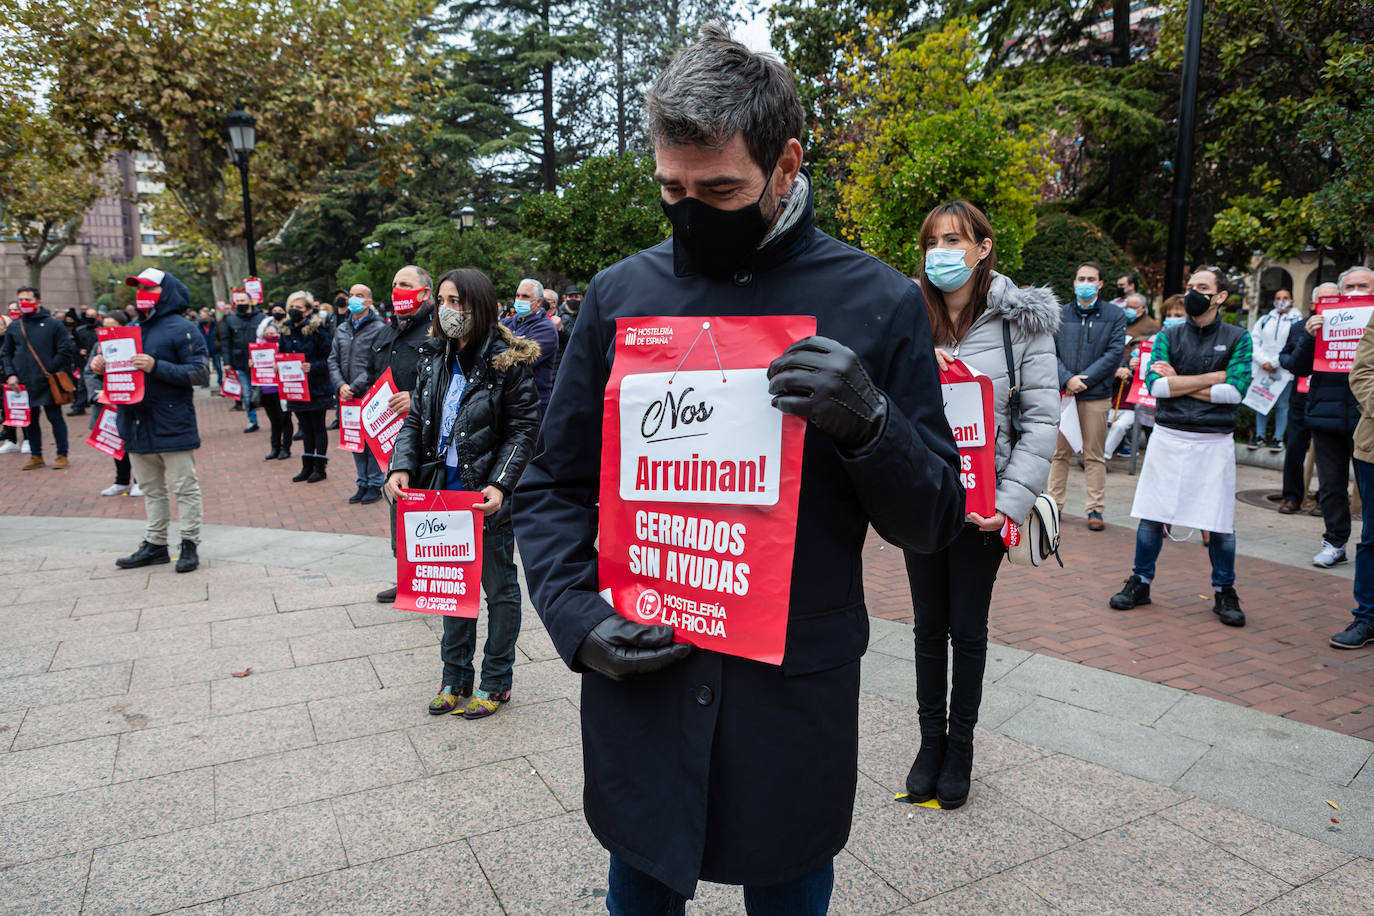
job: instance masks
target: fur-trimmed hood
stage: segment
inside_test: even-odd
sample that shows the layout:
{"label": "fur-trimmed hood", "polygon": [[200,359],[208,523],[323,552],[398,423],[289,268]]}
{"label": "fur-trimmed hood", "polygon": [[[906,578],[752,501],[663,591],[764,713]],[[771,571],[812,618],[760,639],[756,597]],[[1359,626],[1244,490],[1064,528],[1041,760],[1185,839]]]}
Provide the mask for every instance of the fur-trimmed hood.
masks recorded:
{"label": "fur-trimmed hood", "polygon": [[1031,334],[1051,333],[1057,334],[1061,321],[1061,305],[1050,287],[1035,287],[1019,288],[1006,276],[994,272],[987,299],[988,307],[995,310],[1006,319],[1014,322]]}
{"label": "fur-trimmed hood", "polygon": [[497,324],[496,328],[502,341],[506,344],[506,349],[495,354],[491,359],[492,366],[499,371],[504,372],[518,364],[532,365],[541,355],[541,345],[536,341],[516,336],[511,330],[503,325]]}
{"label": "fur-trimmed hood", "polygon": [[[312,311],[311,317],[304,322],[300,332],[303,337],[308,337],[317,332],[325,323],[325,317],[317,311]],[[283,335],[290,334],[293,327],[289,316],[277,324]]]}

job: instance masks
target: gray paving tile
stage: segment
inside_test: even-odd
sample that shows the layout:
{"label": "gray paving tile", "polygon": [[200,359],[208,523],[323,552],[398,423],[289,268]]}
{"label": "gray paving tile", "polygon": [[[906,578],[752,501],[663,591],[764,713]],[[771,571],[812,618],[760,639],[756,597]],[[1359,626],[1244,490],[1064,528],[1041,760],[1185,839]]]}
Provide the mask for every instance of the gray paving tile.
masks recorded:
{"label": "gray paving tile", "polygon": [[984,683],[982,700],[979,711],[979,723],[989,729],[999,729],[1008,720],[1031,704],[1036,698],[1023,692],[994,683]]}
{"label": "gray paving tile", "polygon": [[868,653],[861,660],[861,691],[916,706],[916,687],[914,671],[910,662],[896,657],[879,653]]}
{"label": "gray paving tile", "polygon": [[0,680],[29,675],[40,674],[46,672],[57,648],[57,643],[45,645],[37,645],[0,649]]}
{"label": "gray paving tile", "polygon": [[1072,835],[1017,804],[993,789],[976,787],[965,807],[951,811],[892,803],[855,818],[847,850],[910,900],[920,900],[1005,870],[1075,842]]}
{"label": "gray paving tile", "polygon": [[[528,612],[523,619],[521,632],[517,641],[518,649],[532,661],[542,661],[560,658],[542,624],[534,614]],[[485,616],[485,602],[482,612]]]}
{"label": "gray paving tile", "polygon": [[91,584],[104,586],[93,591],[80,594],[72,613],[76,616],[103,614],[136,608],[162,607],[206,600],[208,587],[205,583],[183,577],[178,580],[140,589],[123,588],[122,584],[116,585],[114,580],[98,581],[92,579]]}
{"label": "gray paving tile", "polygon": [[[1176,789],[1247,814],[1274,825],[1366,857],[1374,857],[1374,796],[1223,748],[1213,748],[1173,785]],[[1332,809],[1325,803],[1330,800],[1341,806],[1340,812]],[[1339,824],[1330,823],[1334,816]]]}
{"label": "gray paving tile", "polygon": [[570,671],[560,657],[549,660],[528,662],[520,665],[514,670],[511,707],[543,702],[547,700],[560,698],[567,699],[576,706],[580,698],[581,676]]}
{"label": "gray paving tile", "polygon": [[1157,722],[1157,727],[1211,744],[1230,748],[1248,756],[1342,783],[1351,781],[1374,754],[1374,743],[1229,703],[1195,695],[1185,695],[1178,705]]}
{"label": "gray paving tile", "polygon": [[203,651],[135,660],[130,685],[131,690],[143,691],[228,678],[251,667],[250,677],[276,670],[291,668],[294,664],[287,640],[271,640],[263,642],[209,649]]}
{"label": "gray paving tile", "polygon": [[214,820],[212,772],[208,768],[153,778],[73,791],[65,794],[9,805],[0,810],[0,865],[34,861],[208,823]]}
{"label": "gray paving tile", "polygon": [[217,818],[222,820],[300,804],[418,778],[425,775],[419,759],[404,733],[397,731],[219,765],[215,767],[215,797]]}
{"label": "gray paving tile", "polygon": [[211,623],[213,646],[218,647],[259,643],[267,640],[286,639],[334,629],[348,628],[352,626],[347,614],[342,607],[324,607],[268,616],[216,622]]}
{"label": "gray paving tile", "polygon": [[457,842],[290,882],[226,899],[224,911],[227,916],[258,916],[269,912],[275,916],[327,914],[331,916],[411,916],[416,913],[441,912],[496,916],[503,912],[465,842]]}
{"label": "gray paving tile", "polygon": [[988,683],[999,682],[1010,673],[1015,671],[1027,660],[1037,657],[1034,653],[1024,650],[989,642],[985,668],[984,679]]}
{"label": "gray paving tile", "polygon": [[1331,916],[1335,914],[1369,913],[1374,896],[1374,864],[1365,859],[1357,859],[1317,879],[1251,911],[1251,916]]}
{"label": "gray paving tile", "polygon": [[387,624],[422,618],[414,612],[397,610],[388,604],[380,604],[370,597],[359,602],[346,605],[345,608],[355,627],[364,627],[382,624]]}
{"label": "gray paving tile", "polygon": [[320,742],[335,741],[429,723],[433,727],[447,726],[447,722],[434,721],[445,717],[430,717],[426,707],[436,691],[432,683],[406,685],[367,693],[312,701],[308,707]]}
{"label": "gray paving tile", "polygon": [[380,685],[368,660],[363,657],[340,661],[252,674],[242,678],[219,679],[211,682],[211,708],[217,714],[240,712],[327,697],[347,695],[380,689]]}
{"label": "gray paving tile", "polygon": [[0,896],[7,914],[42,916],[79,916],[91,855],[88,851],[78,854],[40,861],[12,868],[0,868]]}
{"label": "gray paving tile", "polygon": [[304,747],[316,743],[306,707],[302,704],[232,715],[220,716],[200,721],[128,733],[120,737],[120,748],[116,766],[116,780],[136,779]]}
{"label": "gray paving tile", "polygon": [[999,685],[1064,702],[1145,725],[1152,724],[1174,706],[1187,693],[1166,686],[1046,656],[1032,655],[998,680]]}
{"label": "gray paving tile", "polygon": [[893,729],[899,728],[911,733],[915,733],[917,725],[915,709],[907,704],[862,691],[859,695],[859,733],[861,737]]}
{"label": "gray paving tile", "polygon": [[0,606],[0,625],[7,626],[20,623],[42,620],[55,620],[70,617],[76,602],[76,597],[59,597],[55,596],[50,599],[22,604],[11,604]]}
{"label": "gray paving tile", "polygon": [[[1285,883],[1159,817],[1149,816],[1013,869],[1007,874],[1065,912],[1129,914],[1133,916],[1213,916],[1245,913],[1289,889]],[[1110,884],[1104,883],[1104,866],[1110,862]]]}
{"label": "gray paving tile", "polygon": [[97,850],[93,858],[84,914],[162,911],[208,901],[339,868],[346,863],[328,803],[316,803],[138,840]]}
{"label": "gray paving tile", "polygon": [[560,803],[569,811],[577,811],[583,808],[584,769],[583,764],[582,747],[580,741],[576,744],[525,755],[536,773],[554,794]]}
{"label": "gray paving tile", "polygon": [[396,623],[360,628],[351,628],[317,633],[290,639],[292,652],[298,666],[359,657],[401,649],[428,647],[437,654],[437,646],[430,630],[419,620],[409,620]]}
{"label": "gray paving tile", "polygon": [[411,728],[408,733],[428,772],[434,774],[519,757],[525,754],[580,743],[579,713],[567,700],[557,699],[542,703],[503,709],[488,719],[472,721],[452,716],[444,716],[441,723]]}
{"label": "gray paving tile", "polygon": [[1054,700],[1041,697],[997,727],[999,731],[1022,741],[1102,765],[1120,772],[1168,785],[1173,784],[1208,748],[1201,742]]}
{"label": "gray paving tile", "polygon": [[421,624],[431,641],[430,645],[369,655],[369,659],[383,686],[388,688],[421,683],[434,687],[442,676],[442,667],[438,652],[437,643],[428,628]]}
{"label": "gray paving tile", "polygon": [[137,610],[126,610],[121,612],[83,617],[69,617],[47,620],[26,618],[27,622],[13,622],[4,624],[6,646],[13,647],[59,643],[64,640],[107,634],[129,633],[137,627],[139,614]]}
{"label": "gray paving tile", "polygon": [[1351,860],[1355,855],[1201,799],[1188,799],[1179,805],[1160,811],[1159,816],[1240,858],[1293,885],[1305,884]]}
{"label": "gray paving tile", "polygon": [[370,599],[375,602],[375,595],[379,588],[374,582],[367,582],[343,585],[331,585],[326,582],[322,587],[292,587],[284,591],[274,588],[279,613],[284,612],[331,606],[340,606],[357,603]]}
{"label": "gray paving tile", "polygon": [[139,631],[159,629],[226,620],[271,615],[277,613],[276,606],[270,595],[251,593],[245,595],[169,605],[161,607],[147,607],[143,609],[139,624]]}
{"label": "gray paving tile", "polygon": [[351,865],[435,845],[435,840],[472,836],[563,813],[563,808],[522,758],[336,798],[331,802]]}
{"label": "gray paving tile", "polygon": [[204,650],[210,648],[210,631],[206,623],[165,629],[101,635],[63,640],[52,662],[52,670],[109,663],[138,658],[171,655]]}
{"label": "gray paving tile", "polygon": [[31,708],[13,745],[15,750],[71,741],[77,739],[116,734],[202,718],[209,714],[209,687],[201,684],[108,697],[98,700],[85,700]]}
{"label": "gray paving tile", "polygon": [[[552,913],[605,913],[608,855],[591,834],[581,813],[575,812],[477,836],[470,843],[505,912],[513,915],[543,916]],[[548,868],[548,850],[557,849],[557,868]]]}
{"label": "gray paving tile", "polygon": [[75,788],[93,787],[110,783],[119,739],[112,736],[90,739],[28,750],[19,750],[0,756],[0,805],[63,793]]}
{"label": "gray paving tile", "polygon": [[8,751],[26,714],[26,710],[22,709],[0,711],[0,755]]}
{"label": "gray paving tile", "polygon": [[1051,916],[1062,912],[1052,906],[1041,896],[1020,882],[1003,874],[996,874],[941,894],[916,905],[897,911],[893,916],[969,916],[973,914],[1015,914],[1019,916]]}

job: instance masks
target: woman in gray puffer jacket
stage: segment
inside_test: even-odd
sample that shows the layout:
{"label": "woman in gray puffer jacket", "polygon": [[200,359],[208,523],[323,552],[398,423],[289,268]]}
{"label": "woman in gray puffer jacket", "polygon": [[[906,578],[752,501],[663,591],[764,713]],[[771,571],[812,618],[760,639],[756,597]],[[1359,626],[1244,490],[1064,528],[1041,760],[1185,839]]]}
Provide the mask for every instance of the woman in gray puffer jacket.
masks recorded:
{"label": "woman in gray puffer jacket", "polygon": [[[993,585],[1005,550],[1001,534],[1005,522],[1023,523],[1046,482],[1058,435],[1059,391],[1055,341],[1061,308],[1049,288],[1020,289],[995,270],[994,238],[986,216],[967,201],[956,200],[934,208],[919,231],[926,264],[921,283],[941,368],[955,358],[992,379],[996,439],[996,512],[988,519],[970,512],[964,529],[951,545],[934,554],[905,554],[915,614],[915,654],[921,747],[906,780],[911,801],[937,800],[942,808],[957,808],[966,801],[970,785],[973,731],[977,720],[987,648],[987,623]],[[1009,328],[1019,394],[1019,415],[1011,417],[1004,326]],[[953,646],[952,682],[946,714],[946,658],[949,644]],[[1013,427],[1020,435],[1013,447]]]}

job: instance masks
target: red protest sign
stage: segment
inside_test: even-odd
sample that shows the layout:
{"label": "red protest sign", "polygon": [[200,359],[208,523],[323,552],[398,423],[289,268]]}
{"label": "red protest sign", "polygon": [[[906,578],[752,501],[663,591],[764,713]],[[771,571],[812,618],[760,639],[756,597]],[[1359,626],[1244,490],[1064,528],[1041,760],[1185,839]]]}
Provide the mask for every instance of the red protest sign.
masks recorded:
{"label": "red protest sign", "polygon": [[255,386],[276,385],[275,362],[278,348],[278,344],[274,341],[259,343],[253,343],[249,344],[250,358],[250,384]]}
{"label": "red protest sign", "polygon": [[1367,295],[1320,297],[1316,307],[1322,318],[1322,325],[1318,335],[1313,367],[1315,371],[1349,373],[1353,365],[1355,351],[1364,332],[1374,314],[1374,296]]}
{"label": "red protest sign", "polygon": [[244,290],[248,295],[253,303],[261,303],[264,301],[262,280],[253,276],[244,280]]}
{"label": "red protest sign", "polygon": [[1128,403],[1149,407],[1155,407],[1157,403],[1156,398],[1149,394],[1146,382],[1146,376],[1149,370],[1153,345],[1153,338],[1141,340],[1139,347],[1139,363],[1135,374],[1133,378],[1130,391],[1126,399]]}
{"label": "red protest sign", "polygon": [[673,317],[617,319],[615,359],[605,392],[600,498],[599,589],[618,614],[644,623],[674,625],[677,640],[715,651],[778,665],[783,660],[806,422],[771,407],[766,368],[790,344],[815,332],[812,316],[755,316],[751,317]]}
{"label": "red protest sign", "polygon": [[4,425],[17,428],[24,428],[31,424],[31,415],[28,392],[24,386],[18,385],[12,388],[5,387],[4,412]]}
{"label": "red protest sign", "polygon": [[996,429],[993,420],[993,388],[991,379],[956,358],[940,374],[945,414],[960,453],[960,479],[966,491],[966,511],[985,517],[995,515],[996,480],[995,473]]}
{"label": "red protest sign", "polygon": [[381,469],[388,469],[395,439],[404,421],[404,417],[390,408],[387,403],[397,391],[391,371],[389,367],[362,398],[361,421],[364,440],[375,456]]}
{"label": "red protest sign", "polygon": [[338,447],[342,450],[355,453],[362,453],[366,447],[364,443],[361,421],[362,399],[339,399],[339,438]]}
{"label": "red protest sign", "polygon": [[221,388],[221,392],[223,396],[237,400],[241,400],[242,396],[242,387],[236,372],[228,371],[223,378]]}
{"label": "red protest sign", "polygon": [[478,615],[482,561],[482,512],[472,507],[483,502],[483,494],[463,491],[403,490],[397,508],[397,595],[393,608],[475,619]]}
{"label": "red protest sign", "polygon": [[305,357],[303,354],[277,354],[275,362],[275,371],[281,399],[288,401],[301,402],[311,400],[307,384]]}
{"label": "red protest sign", "polygon": [[1296,391],[1302,393],[1306,393],[1310,390],[1311,376],[1304,376],[1298,378],[1296,381]]}
{"label": "red protest sign", "polygon": [[99,351],[105,363],[101,400],[105,403],[118,405],[139,403],[143,400],[145,383],[144,372],[134,367],[132,358],[141,352],[141,329],[137,327],[123,327],[105,328],[98,328]]}
{"label": "red protest sign", "polygon": [[102,409],[96,423],[85,443],[117,460],[123,458],[125,453],[123,441],[118,432],[116,422],[116,409],[107,407]]}

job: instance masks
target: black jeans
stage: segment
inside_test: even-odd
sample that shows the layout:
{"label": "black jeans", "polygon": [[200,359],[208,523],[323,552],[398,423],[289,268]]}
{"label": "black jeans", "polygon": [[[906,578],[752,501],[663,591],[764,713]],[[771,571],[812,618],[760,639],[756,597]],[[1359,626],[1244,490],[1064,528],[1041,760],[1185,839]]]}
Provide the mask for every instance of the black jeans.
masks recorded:
{"label": "black jeans", "polygon": [[915,661],[920,732],[923,737],[937,737],[946,734],[947,647],[952,644],[953,671],[948,706],[948,736],[953,740],[971,742],[981,700],[988,636],[987,624],[992,590],[1005,550],[999,532],[983,532],[968,524],[950,546],[934,554],[905,553],[905,558],[915,614]]}
{"label": "black jeans", "polygon": [[[48,405],[42,406],[42,412],[47,418],[52,427],[57,456],[67,456],[69,446],[67,425],[60,405]],[[40,425],[41,419],[38,407],[31,410],[32,423],[26,428],[25,438],[29,440],[32,456],[39,457],[43,452],[42,430]]]}
{"label": "black jeans", "polygon": [[132,482],[131,461],[126,453],[122,458],[114,459],[115,468],[116,468],[115,484],[121,486],[129,486]]}
{"label": "black jeans", "polygon": [[[514,559],[514,526],[508,521],[493,530],[482,532],[483,546],[481,585],[486,597],[488,628],[481,673],[480,689],[492,695],[511,690],[517,641],[522,621],[521,594]],[[473,658],[475,651],[477,619],[444,615],[441,654],[444,671],[444,683],[453,687],[470,686],[474,680]]]}
{"label": "black jeans", "polygon": [[270,445],[272,449],[284,448],[289,450],[292,442],[293,432],[293,426],[291,413],[283,408],[280,398],[279,393],[270,393],[263,391],[261,395],[261,405],[268,415],[270,426]]}
{"label": "black jeans", "polygon": [[[328,441],[326,427],[326,408],[316,410],[298,410],[294,412],[303,435],[302,441],[303,455],[324,458],[326,454]],[[287,441],[288,445],[290,440],[288,435]]]}
{"label": "black jeans", "polygon": [[1324,540],[1335,547],[1344,547],[1351,533],[1351,515],[1348,489],[1351,461],[1353,457],[1353,436],[1349,433],[1313,429],[1312,434],[1315,450],[1315,465],[1319,480],[1318,497],[1325,525]]}
{"label": "black jeans", "polygon": [[1290,403],[1290,410],[1285,436],[1285,450],[1283,470],[1282,499],[1301,505],[1306,495],[1303,483],[1303,475],[1306,457],[1312,438],[1312,432],[1305,422],[1304,403],[1297,401],[1298,393],[1295,392]]}

